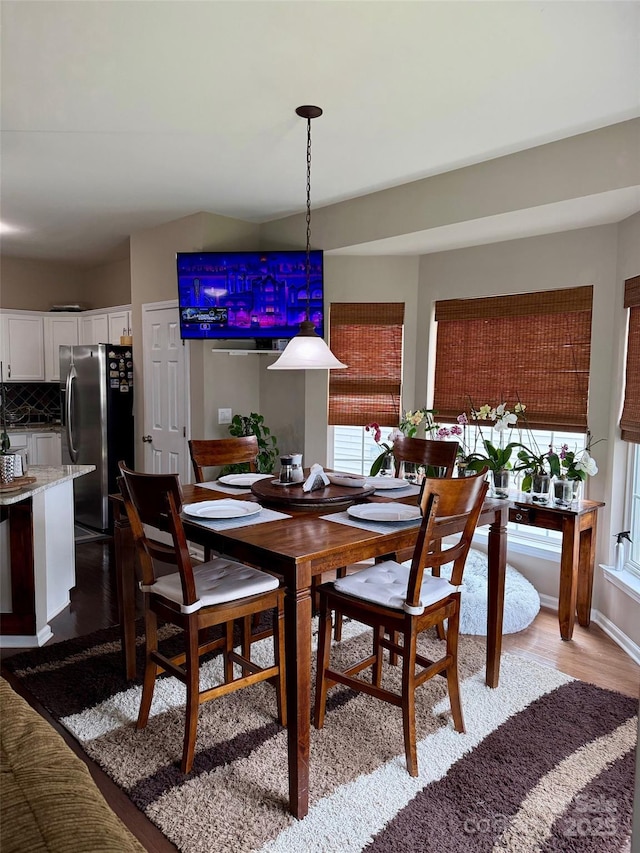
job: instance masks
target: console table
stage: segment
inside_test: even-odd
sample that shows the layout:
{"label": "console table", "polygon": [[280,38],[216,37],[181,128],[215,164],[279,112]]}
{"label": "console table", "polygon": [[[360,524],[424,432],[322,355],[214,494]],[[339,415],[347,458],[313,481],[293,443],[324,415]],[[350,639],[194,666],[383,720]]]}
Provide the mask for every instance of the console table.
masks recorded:
{"label": "console table", "polygon": [[597,522],[597,511],[605,503],[585,500],[573,502],[570,507],[559,507],[535,503],[530,499],[509,501],[509,521],[517,523],[562,532],[558,607],[560,634],[563,640],[571,640],[577,613],[579,625],[589,627],[595,557]]}

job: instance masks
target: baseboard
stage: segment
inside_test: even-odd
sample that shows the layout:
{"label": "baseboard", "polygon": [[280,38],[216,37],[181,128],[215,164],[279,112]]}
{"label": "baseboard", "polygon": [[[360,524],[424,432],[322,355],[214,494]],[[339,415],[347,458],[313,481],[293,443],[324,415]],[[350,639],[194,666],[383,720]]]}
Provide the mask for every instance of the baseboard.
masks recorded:
{"label": "baseboard", "polygon": [[[590,617],[592,621],[596,624],[636,663],[640,666],[640,647],[617,626],[597,609],[592,609]],[[557,612],[558,608],[558,599],[553,597],[540,594],[541,606]]]}

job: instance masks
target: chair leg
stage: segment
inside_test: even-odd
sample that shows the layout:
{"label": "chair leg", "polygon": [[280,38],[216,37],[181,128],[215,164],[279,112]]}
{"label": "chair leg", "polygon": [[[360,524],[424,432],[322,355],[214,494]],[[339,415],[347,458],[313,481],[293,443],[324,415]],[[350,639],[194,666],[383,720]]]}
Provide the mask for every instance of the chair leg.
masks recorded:
{"label": "chair leg", "polygon": [[326,707],[327,683],[325,672],[329,665],[332,624],[331,614],[326,594],[320,594],[320,614],[316,682],[316,693],[314,715],[314,726],[318,729],[323,728]]}
{"label": "chair leg", "polygon": [[[336,610],[334,617],[334,639],[336,642],[340,642],[342,638],[342,630],[343,618],[341,613]],[[336,578],[344,578],[347,573],[347,567],[343,566],[336,570]]]}
{"label": "chair leg", "polygon": [[375,686],[380,687],[381,683],[383,659],[383,648],[381,645],[381,641],[385,635],[384,626],[380,625],[374,629],[373,652],[376,658],[372,672],[372,682]]}
{"label": "chair leg", "polygon": [[415,677],[416,655],[416,635],[412,631],[410,637],[406,632],[404,639],[403,669],[402,676],[402,704],[404,740],[407,769],[411,776],[418,777],[418,770],[416,740],[415,711]]}
{"label": "chair leg", "polygon": [[460,603],[458,600],[458,605],[454,614],[449,617],[447,632],[447,655],[451,657],[451,662],[446,671],[451,711],[454,723],[455,730],[462,733],[465,731],[460,695],[458,669],[457,657],[459,626],[459,611]]}
{"label": "chair leg", "polygon": [[185,665],[187,678],[186,679],[187,695],[186,708],[185,731],[181,769],[184,774],[189,773],[192,768],[195,750],[199,707],[199,658],[198,635],[195,618],[186,628],[186,658]]}
{"label": "chair leg", "polygon": [[[252,623],[256,616],[260,617],[260,614],[253,614],[253,616],[247,616],[242,619],[241,629],[242,633],[241,650],[242,656],[249,660],[251,657],[251,645]],[[243,666],[242,671],[243,676],[247,676],[251,674],[251,670]]]}
{"label": "chair leg", "polygon": [[234,628],[234,621],[228,621],[225,626],[225,637],[224,660],[224,678],[226,683],[232,682],[234,677],[233,668],[233,662],[231,658],[231,653],[233,650]]}
{"label": "chair leg", "polygon": [[141,701],[136,726],[137,731],[143,729],[147,724],[153,697],[158,666],[151,658],[151,652],[157,651],[158,646],[157,633],[157,619],[156,614],[147,608],[145,615],[145,650],[146,660]]}
{"label": "chair leg", "polygon": [[284,650],[285,646],[284,629],[284,612],[282,606],[274,609],[273,615],[274,621],[274,629],[273,633],[274,641],[274,659],[279,668],[276,686],[278,720],[282,726],[287,726],[286,687],[286,678],[285,657]]}
{"label": "chair leg", "polygon": [[[396,652],[390,650],[389,655],[389,661],[390,665],[394,666],[398,666],[398,656]],[[399,640],[399,635],[397,631],[391,631],[390,634],[390,638],[393,643],[397,645]]]}

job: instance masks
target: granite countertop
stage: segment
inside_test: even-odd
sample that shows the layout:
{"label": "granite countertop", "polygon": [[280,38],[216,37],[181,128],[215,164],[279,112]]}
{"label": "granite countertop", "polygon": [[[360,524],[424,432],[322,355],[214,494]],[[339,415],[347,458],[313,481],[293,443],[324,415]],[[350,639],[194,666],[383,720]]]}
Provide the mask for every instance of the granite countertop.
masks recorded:
{"label": "granite countertop", "polygon": [[0,506],[5,506],[22,501],[59,484],[87,474],[95,470],[95,465],[83,465],[37,466],[29,466],[27,477],[36,477],[36,481],[28,484],[16,491],[0,491]]}

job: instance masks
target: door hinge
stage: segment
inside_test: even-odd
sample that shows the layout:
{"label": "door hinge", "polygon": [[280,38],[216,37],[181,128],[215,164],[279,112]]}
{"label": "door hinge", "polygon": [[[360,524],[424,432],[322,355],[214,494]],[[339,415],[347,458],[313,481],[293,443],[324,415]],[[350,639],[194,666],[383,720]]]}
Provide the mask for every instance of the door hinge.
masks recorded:
{"label": "door hinge", "polygon": [[183,437],[186,438],[186,427],[183,427]]}

